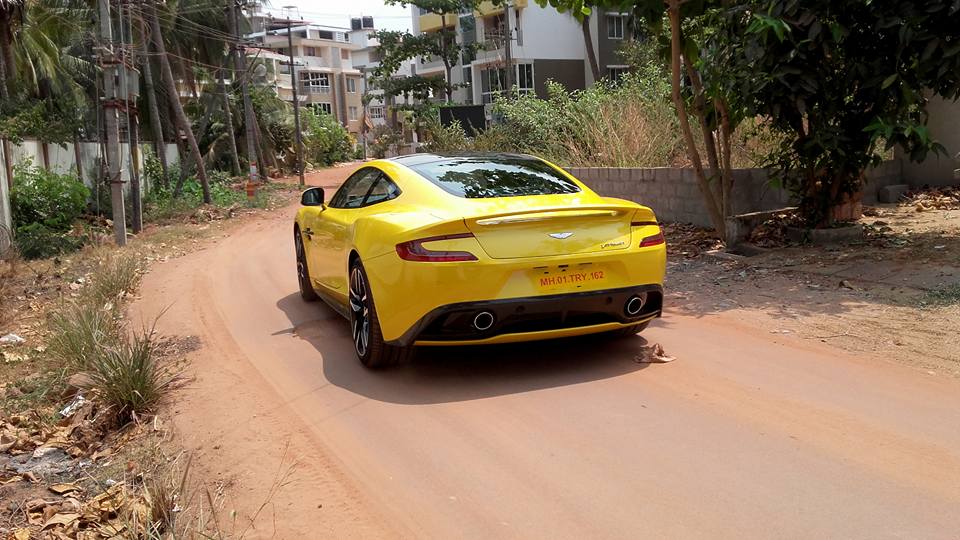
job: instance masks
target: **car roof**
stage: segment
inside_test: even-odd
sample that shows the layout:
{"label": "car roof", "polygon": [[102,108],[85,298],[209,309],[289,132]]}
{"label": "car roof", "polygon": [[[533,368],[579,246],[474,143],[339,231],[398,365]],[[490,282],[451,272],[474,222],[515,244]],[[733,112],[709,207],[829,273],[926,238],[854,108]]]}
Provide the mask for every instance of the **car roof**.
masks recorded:
{"label": "car roof", "polygon": [[513,161],[521,160],[526,161],[538,161],[540,160],[532,155],[512,153],[483,152],[479,153],[452,153],[448,154],[428,153],[420,153],[394,157],[386,160],[409,167],[430,163],[442,161],[475,160],[479,158],[488,160],[492,162]]}

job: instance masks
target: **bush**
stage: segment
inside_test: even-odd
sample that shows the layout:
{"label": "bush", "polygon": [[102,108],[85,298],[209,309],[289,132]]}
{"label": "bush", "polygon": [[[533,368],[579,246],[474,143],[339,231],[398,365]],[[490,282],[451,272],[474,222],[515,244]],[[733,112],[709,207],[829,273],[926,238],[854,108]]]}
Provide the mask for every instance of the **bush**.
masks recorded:
{"label": "bush", "polygon": [[470,145],[465,131],[459,122],[455,121],[448,126],[443,126],[440,121],[438,116],[430,116],[424,124],[424,128],[426,136],[426,141],[423,145],[423,150],[428,152],[441,153],[447,153],[461,151],[468,149]]}
{"label": "bush", "polygon": [[28,161],[14,167],[14,179],[11,197],[12,217],[18,232],[20,227],[32,224],[40,224],[56,231],[67,231],[85,210],[90,191],[75,174],[60,174],[35,167]]}
{"label": "bush", "polygon": [[392,153],[397,151],[397,147],[403,143],[403,136],[401,132],[392,129],[386,125],[375,126],[372,132],[372,140],[368,148],[370,153],[374,158],[381,159],[387,156],[388,153]]}
{"label": "bush", "polygon": [[52,228],[41,223],[30,223],[16,228],[15,244],[21,256],[27,259],[39,259],[52,257],[77,250],[83,245],[83,239],[72,235],[67,231]]}
{"label": "bush", "polygon": [[324,114],[318,114],[309,108],[303,108],[301,112],[301,124],[306,161],[321,165],[329,165],[348,160],[352,154],[353,146],[353,141],[348,131],[330,115]]}

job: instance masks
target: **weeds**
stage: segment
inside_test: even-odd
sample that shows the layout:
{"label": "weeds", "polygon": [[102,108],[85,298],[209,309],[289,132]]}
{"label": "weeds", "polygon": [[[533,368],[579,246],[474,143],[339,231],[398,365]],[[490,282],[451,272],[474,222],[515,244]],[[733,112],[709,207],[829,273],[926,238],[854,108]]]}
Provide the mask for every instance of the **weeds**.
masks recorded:
{"label": "weeds", "polygon": [[175,374],[157,364],[155,342],[155,324],[149,329],[131,332],[127,339],[123,339],[113,346],[99,348],[91,358],[89,363],[96,393],[113,411],[119,423],[123,424],[132,419],[138,414],[152,411],[171,387],[177,378]]}
{"label": "weeds", "polygon": [[124,297],[134,292],[139,285],[142,275],[141,261],[133,256],[120,256],[110,259],[98,269],[85,292],[85,296],[96,305],[103,306],[108,304],[112,307],[117,306]]}
{"label": "weeds", "polygon": [[960,284],[951,284],[953,285],[942,286],[927,292],[925,296],[925,303],[934,306],[947,306],[960,304]]}
{"label": "weeds", "polygon": [[89,371],[91,362],[103,349],[114,347],[119,343],[121,336],[121,323],[113,309],[104,310],[102,304],[89,301],[66,304],[50,316],[49,326],[52,332],[47,351],[51,356],[58,360],[65,366],[69,366],[82,371]]}

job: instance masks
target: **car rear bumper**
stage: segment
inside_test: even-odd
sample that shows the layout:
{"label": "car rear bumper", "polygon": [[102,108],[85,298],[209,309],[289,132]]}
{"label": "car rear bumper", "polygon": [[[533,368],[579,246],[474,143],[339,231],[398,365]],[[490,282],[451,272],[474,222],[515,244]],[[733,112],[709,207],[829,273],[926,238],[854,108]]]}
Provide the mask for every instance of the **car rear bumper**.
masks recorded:
{"label": "car rear bumper", "polygon": [[[587,334],[612,330],[648,321],[661,315],[663,303],[663,291],[660,285],[637,286],[604,290],[528,297],[456,303],[442,306],[431,311],[412,326],[400,337],[387,343],[399,346],[419,345],[423,346],[507,343]],[[481,314],[488,314],[493,321],[488,328],[478,329],[474,320]],[[641,306],[635,312],[637,298],[643,298]],[[626,307],[633,300],[632,309]]]}

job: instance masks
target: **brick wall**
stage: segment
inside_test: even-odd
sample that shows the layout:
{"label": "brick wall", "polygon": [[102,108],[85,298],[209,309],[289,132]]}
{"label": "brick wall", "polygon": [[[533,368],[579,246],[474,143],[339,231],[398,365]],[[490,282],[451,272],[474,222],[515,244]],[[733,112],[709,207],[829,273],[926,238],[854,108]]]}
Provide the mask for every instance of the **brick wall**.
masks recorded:
{"label": "brick wall", "polygon": [[[602,195],[632,200],[651,207],[663,221],[694,223],[703,226],[711,226],[693,170],[685,168],[566,168],[572,174]],[[731,209],[734,214],[738,214],[778,209],[792,204],[790,193],[771,184],[767,169],[734,169],[734,186],[731,196]],[[867,183],[864,194],[864,202],[868,204],[875,203],[877,191],[884,186],[901,182],[902,169],[900,160],[891,160],[867,171]]]}

